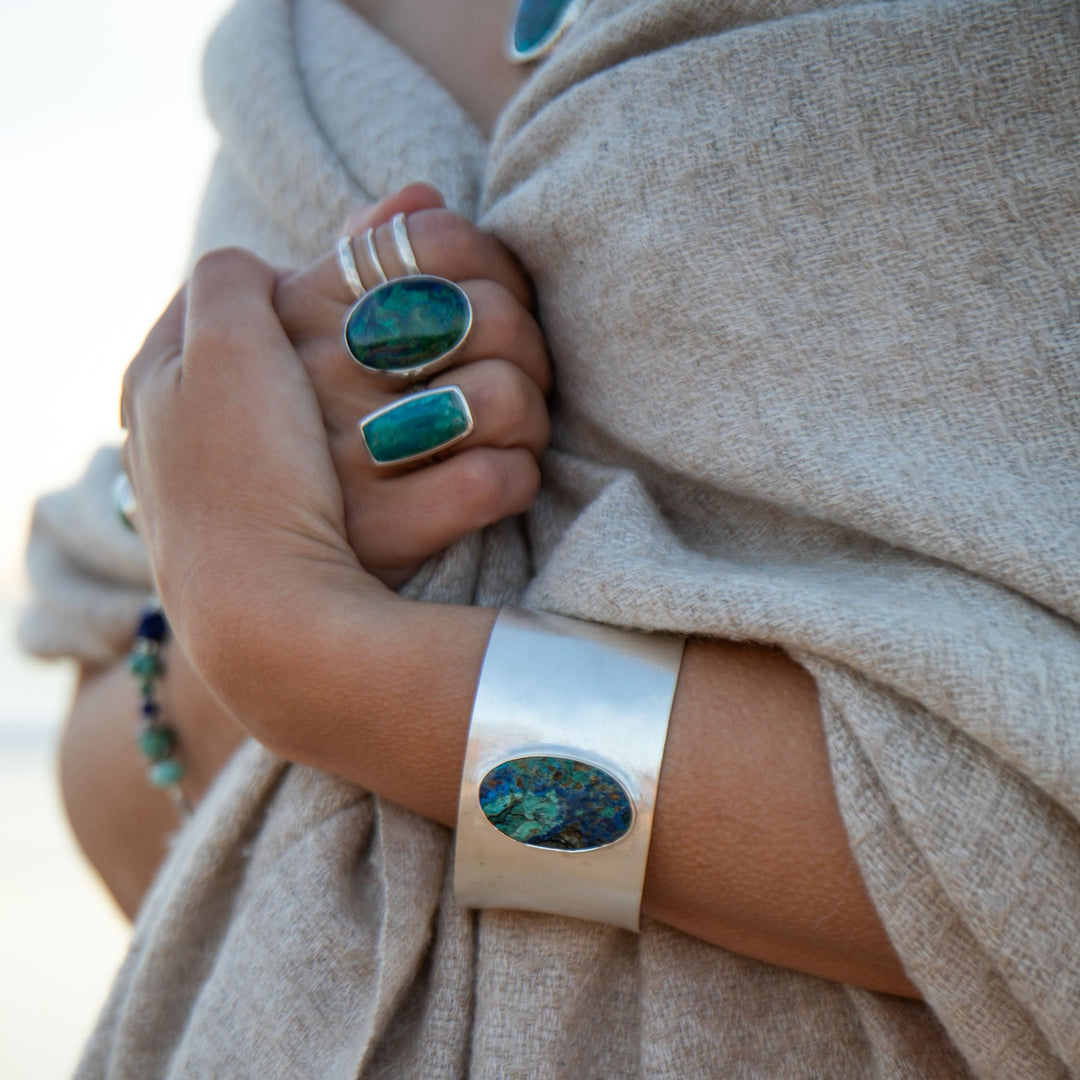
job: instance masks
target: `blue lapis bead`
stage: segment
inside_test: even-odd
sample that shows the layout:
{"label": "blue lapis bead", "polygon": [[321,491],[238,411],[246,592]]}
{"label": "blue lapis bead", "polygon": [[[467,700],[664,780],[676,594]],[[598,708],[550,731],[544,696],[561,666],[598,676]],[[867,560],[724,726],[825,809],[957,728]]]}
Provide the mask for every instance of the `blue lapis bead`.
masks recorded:
{"label": "blue lapis bead", "polygon": [[160,642],[165,639],[167,632],[167,624],[163,612],[159,609],[148,609],[143,614],[136,632],[136,637]]}
{"label": "blue lapis bead", "polygon": [[156,702],[152,700],[146,700],[141,706],[141,714],[148,719],[155,719],[160,713],[160,705]]}

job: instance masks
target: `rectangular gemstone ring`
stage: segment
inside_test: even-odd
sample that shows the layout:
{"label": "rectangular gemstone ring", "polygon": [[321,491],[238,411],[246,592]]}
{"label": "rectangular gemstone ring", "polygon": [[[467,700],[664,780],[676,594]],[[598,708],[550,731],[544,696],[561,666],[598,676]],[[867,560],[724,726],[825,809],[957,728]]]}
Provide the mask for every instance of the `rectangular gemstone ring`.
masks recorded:
{"label": "rectangular gemstone ring", "polygon": [[360,433],[373,463],[381,466],[400,465],[432,456],[466,438],[474,429],[474,421],[461,387],[452,385],[417,392],[404,397],[365,416],[358,423]]}

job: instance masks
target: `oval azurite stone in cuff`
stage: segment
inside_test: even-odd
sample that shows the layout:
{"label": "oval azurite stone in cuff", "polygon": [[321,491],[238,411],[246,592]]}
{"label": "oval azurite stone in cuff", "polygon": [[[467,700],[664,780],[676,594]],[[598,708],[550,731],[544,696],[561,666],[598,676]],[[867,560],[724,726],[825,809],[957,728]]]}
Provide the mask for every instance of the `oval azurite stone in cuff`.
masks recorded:
{"label": "oval azurite stone in cuff", "polygon": [[478,790],[481,810],[492,825],[509,838],[524,844],[567,851],[590,850],[609,845],[625,836],[633,822],[633,809],[629,795],[617,779],[599,767],[568,758],[540,755],[512,759],[495,766],[481,780]]}
{"label": "oval azurite stone in cuff", "polygon": [[456,385],[420,391],[402,398],[368,415],[359,422],[359,430],[372,460],[379,465],[397,465],[428,457],[464,439],[473,429],[473,419],[463,392]]}
{"label": "oval azurite stone in cuff", "polygon": [[352,358],[365,370],[411,382],[429,376],[446,367],[465,344],[472,326],[472,309],[467,294],[456,283],[429,274],[395,279],[381,284],[360,298],[347,315],[344,327],[345,346]]}

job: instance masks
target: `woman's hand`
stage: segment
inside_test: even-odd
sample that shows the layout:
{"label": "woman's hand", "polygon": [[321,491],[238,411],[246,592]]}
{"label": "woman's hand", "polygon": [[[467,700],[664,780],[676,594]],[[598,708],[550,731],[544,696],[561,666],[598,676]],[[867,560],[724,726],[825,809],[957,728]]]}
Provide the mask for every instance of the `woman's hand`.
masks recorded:
{"label": "woman's hand", "polygon": [[[187,300],[174,303],[127,374],[124,399],[129,465],[140,500],[146,504],[148,545],[176,637],[219,701],[260,741],[284,757],[341,775],[401,806],[448,825],[454,822],[472,701],[495,613],[470,607],[411,603],[398,597],[361,567],[347,540],[344,505],[320,406],[308,377],[273,308],[277,275],[250,255],[230,250],[204,259],[193,276]],[[760,646],[689,642],[672,712],[645,884],[643,911],[709,941],[760,959],[892,993],[913,994],[863,887],[835,801],[814,684],[805,671],[782,653]]]}
{"label": "woman's hand", "polygon": [[[335,254],[328,255],[308,269],[281,278],[274,293],[274,307],[309,374],[319,404],[344,497],[346,537],[365,568],[390,587],[399,587],[429,558],[461,536],[530,507],[539,487],[538,459],[546,447],[550,431],[545,399],[551,384],[544,338],[530,312],[532,289],[516,261],[496,239],[461,216],[444,209],[439,193],[424,185],[415,185],[353,216],[346,231],[356,238],[372,227],[380,262],[391,279],[406,275],[388,224],[395,214],[404,212],[416,260],[424,272],[458,282],[468,295],[474,311],[473,331],[450,368],[431,380],[430,387],[460,386],[475,420],[474,432],[436,459],[396,468],[374,465],[356,427],[360,419],[417,388],[394,385],[358,367],[341,341],[344,319],[355,300],[343,279]],[[366,282],[376,280],[359,242],[353,245]]]}

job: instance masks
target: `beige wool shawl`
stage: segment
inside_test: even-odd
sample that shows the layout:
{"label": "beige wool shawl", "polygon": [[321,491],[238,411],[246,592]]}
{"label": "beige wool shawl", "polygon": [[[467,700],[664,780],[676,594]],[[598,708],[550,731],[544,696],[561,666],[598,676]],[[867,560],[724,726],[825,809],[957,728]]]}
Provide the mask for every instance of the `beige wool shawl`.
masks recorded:
{"label": "beige wool shawl", "polygon": [[[804,663],[817,681],[836,791],[856,860],[922,1005],[756,963],[648,921],[639,937],[600,925],[517,913],[460,911],[451,903],[449,832],[332,777],[280,762],[253,743],[240,752],[181,836],[136,922],[131,948],[78,1073],[81,1080],[220,1077],[439,1078],[1041,1078],[1080,1076],[1080,156],[1080,23],[1075,2],[916,0],[839,6],[810,0],[591,0],[581,21],[507,109],[490,145],[434,80],[336,0],[241,0],[210,42],[206,94],[223,142],[200,223],[197,248],[241,243],[280,263],[298,264],[328,249],[355,203],[427,179],[517,251],[535,282],[558,385],[542,494],[524,524],[506,523],[457,545],[408,587],[418,599],[532,606],[624,626],[775,643]],[[143,560],[106,509],[115,453],[102,452],[79,488],[41,501],[29,561],[41,595],[23,627],[30,647],[99,662],[122,651],[147,581]]]}

